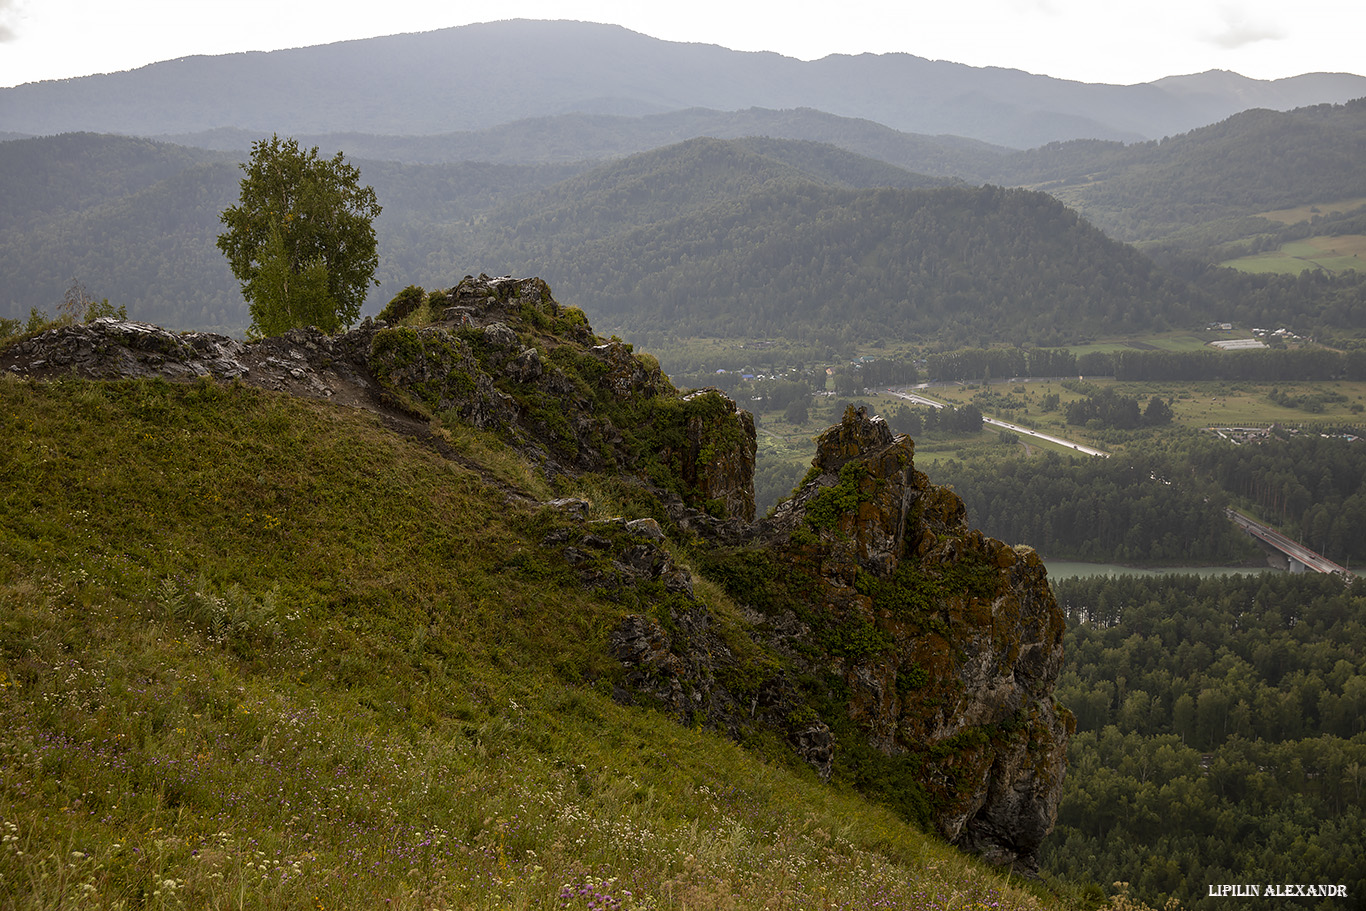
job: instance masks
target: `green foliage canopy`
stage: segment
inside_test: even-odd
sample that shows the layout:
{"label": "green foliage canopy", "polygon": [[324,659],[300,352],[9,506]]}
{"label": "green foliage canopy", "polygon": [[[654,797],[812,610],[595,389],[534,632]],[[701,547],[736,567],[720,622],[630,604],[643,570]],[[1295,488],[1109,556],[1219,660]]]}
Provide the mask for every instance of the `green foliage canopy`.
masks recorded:
{"label": "green foliage canopy", "polygon": [[295,327],[313,325],[329,332],[355,323],[379,262],[373,220],[381,211],[373,188],[359,185],[360,171],[346,162],[340,151],[332,159],[320,159],[317,146],[304,152],[294,138],[282,140],[276,135],[253,144],[250,163],[241,165],[247,176],[241,181],[240,203],[223,211],[220,219],[227,228],[216,243],[227,258],[249,304],[252,334],[276,335]]}
{"label": "green foliage canopy", "polygon": [[[1356,908],[1366,882],[1366,631],[1366,588],[1321,574],[1262,573],[1220,578],[1121,576],[1062,581],[1055,590],[1067,618],[1066,661],[1056,696],[1076,714],[1078,729],[1068,746],[1069,765],[1055,831],[1045,846],[1041,865],[1053,875],[1102,883],[1128,881],[1133,897],[1158,908],[1171,896],[1195,911],[1219,909],[1221,900],[1207,895],[1207,883],[1236,882],[1254,872],[1260,882],[1321,882],[1345,884],[1349,898],[1314,903],[1322,910]],[[1246,899],[1239,906],[1259,911],[1286,908],[1285,900]]]}

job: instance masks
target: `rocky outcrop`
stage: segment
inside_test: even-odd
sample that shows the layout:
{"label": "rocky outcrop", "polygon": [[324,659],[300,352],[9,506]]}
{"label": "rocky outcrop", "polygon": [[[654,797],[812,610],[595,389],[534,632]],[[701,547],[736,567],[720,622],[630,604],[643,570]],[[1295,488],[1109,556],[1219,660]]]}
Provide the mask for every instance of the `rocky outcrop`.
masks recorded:
{"label": "rocky outcrop", "polygon": [[[590,504],[572,498],[545,504],[546,532],[526,571],[572,573],[580,585],[624,606],[609,646],[621,669],[613,690],[621,701],[655,706],[684,724],[705,724],[742,741],[777,733],[823,777],[853,782],[967,849],[1028,872],[1055,817],[1071,720],[1052,698],[1062,659],[1063,622],[1037,554],[985,537],[967,526],[962,501],[914,468],[914,444],[862,410],[851,410],[819,439],[812,470],[800,488],[767,519],[754,524],[755,429],[752,417],[715,389],[679,393],[650,356],[593,334],[581,312],[558,305],[542,280],[478,277],[418,299],[441,319],[419,327],[370,322],[338,336],[304,328],[252,343],[110,319],[53,330],[0,351],[0,369],[30,376],[148,377],[239,382],[376,410],[395,426],[433,438],[432,421],[466,423],[499,435],[541,467],[551,482],[563,474],[607,472],[643,485],[655,519],[590,521]],[[695,569],[726,588],[742,614],[725,614],[701,596]],[[675,560],[676,543],[686,543],[693,570]]]}
{"label": "rocky outcrop", "polygon": [[912,440],[894,436],[883,420],[852,409],[819,439],[812,475],[804,486],[764,524],[759,536],[783,555],[783,563],[808,581],[801,635],[827,640],[827,655],[816,656],[778,622],[768,623],[772,642],[809,671],[826,670],[837,674],[847,694],[845,706],[869,744],[886,756],[915,760],[934,824],[946,838],[996,861],[1035,870],[1039,846],[1054,824],[1072,717],[1054,703],[1052,694],[1062,662],[1063,618],[1047,583],[1044,566],[1032,549],[1010,547],[966,527],[961,500],[914,468]]}
{"label": "rocky outcrop", "polygon": [[[811,473],[800,489],[769,518],[739,534],[730,523],[693,525],[705,536],[722,530],[698,561],[745,609],[746,630],[721,637],[699,604],[673,605],[664,617],[632,616],[613,634],[613,652],[626,668],[618,698],[657,705],[685,723],[703,723],[742,739],[757,722],[776,730],[823,775],[875,783],[873,796],[935,827],[945,838],[996,863],[1034,872],[1041,843],[1054,825],[1072,720],[1052,699],[1062,659],[1063,621],[1037,554],[990,539],[967,527],[962,501],[914,468],[914,443],[864,411],[852,409],[819,439]],[[748,673],[736,673],[733,656],[743,652]]]}
{"label": "rocky outcrop", "polygon": [[33,377],[73,375],[102,379],[158,377],[176,381],[207,379],[242,382],[275,391],[355,405],[376,405],[375,392],[367,363],[375,326],[369,323],[344,335],[328,335],[316,329],[294,329],[280,336],[248,343],[211,333],[173,333],[159,327],[105,316],[89,323],[64,326],[18,342],[0,353],[0,370]]}
{"label": "rocky outcrop", "polygon": [[545,468],[546,473],[615,471],[632,473],[669,501],[679,521],[710,516],[752,521],[755,435],[752,417],[715,389],[685,396],[673,387],[653,357],[635,353],[627,342],[596,337],[581,311],[558,304],[541,278],[481,277],[466,277],[448,291],[427,295],[426,305],[440,312],[440,320],[425,326],[392,326],[367,320],[358,328],[334,336],[306,328],[248,343],[208,333],[172,333],[151,325],[109,318],[59,328],[25,340],[0,353],[0,369],[31,376],[74,374],[95,378],[148,377],[233,381],[374,410],[422,428],[435,416],[499,433]]}
{"label": "rocky outcrop", "polygon": [[610,636],[610,652],[625,670],[614,686],[614,697],[621,703],[646,705],[661,710],[685,726],[705,725],[741,741],[776,731],[825,779],[831,772],[835,740],[827,725],[812,714],[792,677],[740,631],[723,629],[710,608],[695,594],[693,573],[672,559],[664,530],[654,518],[589,520],[591,504],[582,499],[561,499],[546,503],[548,531],[541,542],[543,554],[562,559],[585,587],[637,608],[623,617]]}
{"label": "rocky outcrop", "polygon": [[682,453],[685,480],[696,488],[705,502],[719,504],[718,514],[752,522],[755,514],[754,475],[757,441],[753,415],[737,407],[719,391],[710,388],[685,395],[685,401],[692,402],[703,396],[711,395],[730,405],[709,412],[697,412],[689,415],[685,428],[686,445]]}

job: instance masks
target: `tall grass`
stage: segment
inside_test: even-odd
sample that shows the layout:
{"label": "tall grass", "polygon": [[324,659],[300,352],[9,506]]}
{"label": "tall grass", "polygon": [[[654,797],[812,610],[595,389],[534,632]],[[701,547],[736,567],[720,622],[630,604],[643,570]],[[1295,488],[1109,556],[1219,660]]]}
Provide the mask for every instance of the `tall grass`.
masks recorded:
{"label": "tall grass", "polygon": [[[398,908],[710,909],[715,908],[1041,908],[1057,902],[978,865],[853,795],[822,784],[797,762],[762,761],[726,740],[614,702],[606,639],[625,607],[582,590],[539,545],[549,518],[533,501],[579,489],[549,482],[486,437],[449,429],[455,462],[420,442],[389,434],[370,416],[236,386],[27,381],[0,377],[0,764],[0,908]],[[612,482],[594,481],[599,510],[611,507]],[[701,595],[726,612],[719,589],[699,583]]]}

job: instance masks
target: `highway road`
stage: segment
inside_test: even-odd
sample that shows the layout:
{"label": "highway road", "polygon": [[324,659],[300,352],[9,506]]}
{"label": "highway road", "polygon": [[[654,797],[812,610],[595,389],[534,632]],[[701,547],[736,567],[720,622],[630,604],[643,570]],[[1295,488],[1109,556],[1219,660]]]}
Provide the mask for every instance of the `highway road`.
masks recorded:
{"label": "highway road", "polygon": [[[994,418],[983,416],[983,423],[1008,430],[1012,432],[1051,442],[1091,456],[1110,458],[1110,453],[1072,441]],[[937,409],[945,407],[945,403],[902,389],[887,388],[882,390],[887,394],[901,398],[916,404],[926,405]]]}

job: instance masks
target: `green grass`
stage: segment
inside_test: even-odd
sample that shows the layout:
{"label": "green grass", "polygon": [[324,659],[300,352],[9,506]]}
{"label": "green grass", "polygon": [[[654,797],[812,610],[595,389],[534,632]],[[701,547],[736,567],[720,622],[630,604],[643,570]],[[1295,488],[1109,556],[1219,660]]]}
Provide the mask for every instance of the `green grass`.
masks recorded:
{"label": "green grass", "polygon": [[[1142,404],[1154,395],[1172,399],[1175,426],[1197,429],[1213,425],[1261,424],[1278,423],[1308,426],[1360,425],[1366,421],[1365,413],[1351,411],[1354,405],[1366,407],[1366,383],[1345,381],[1265,383],[1212,381],[1192,382],[1122,382],[1106,379],[1086,381],[1095,388],[1113,387],[1121,395],[1137,397]],[[984,414],[1018,422],[1022,419],[1032,422],[1034,428],[1083,443],[1092,442],[1104,447],[1106,441],[1086,428],[1065,423],[1065,408],[1069,402],[1085,397],[1056,383],[1028,382],[1017,395],[1027,403],[1027,411],[1005,412],[983,407]],[[928,391],[931,396],[947,403],[966,404],[981,392],[981,385],[938,387]],[[1278,404],[1269,398],[1273,389],[1291,397],[1323,396],[1332,399],[1318,412]],[[1051,392],[1059,394],[1060,409],[1049,413],[1041,410],[1041,397]],[[1010,385],[994,384],[992,391],[1011,389]]]}
{"label": "green grass", "polygon": [[[598,518],[630,507],[617,481],[554,485],[493,439],[454,425],[442,428],[457,460],[387,431],[371,415],[234,385],[0,379],[0,758],[0,908],[60,908],[654,908],[1056,908],[1038,887],[1022,888],[773,750],[763,756],[608,698],[619,669],[607,656],[608,634],[630,605],[582,590],[568,566],[540,543],[563,519],[532,502],[547,495],[590,494]],[[717,587],[700,581],[697,591],[722,626],[742,622]]]}
{"label": "green grass", "polygon": [[1334,274],[1349,270],[1366,271],[1366,235],[1341,235],[1313,237],[1285,244],[1277,250],[1229,260],[1219,265],[1254,273],[1274,273],[1296,275],[1307,269],[1319,269]]}
{"label": "green grass", "polygon": [[1228,332],[1212,331],[1172,331],[1168,332],[1118,338],[1102,339],[1087,344],[1068,346],[1068,350],[1079,356],[1090,353],[1110,353],[1127,350],[1160,350],[1182,352],[1208,350],[1208,342],[1232,338]]}
{"label": "green grass", "polygon": [[1285,224],[1295,224],[1308,220],[1317,215],[1330,215],[1346,213],[1366,205],[1366,197],[1356,197],[1329,203],[1307,204],[1291,208],[1260,213],[1261,217],[1281,222]]}

